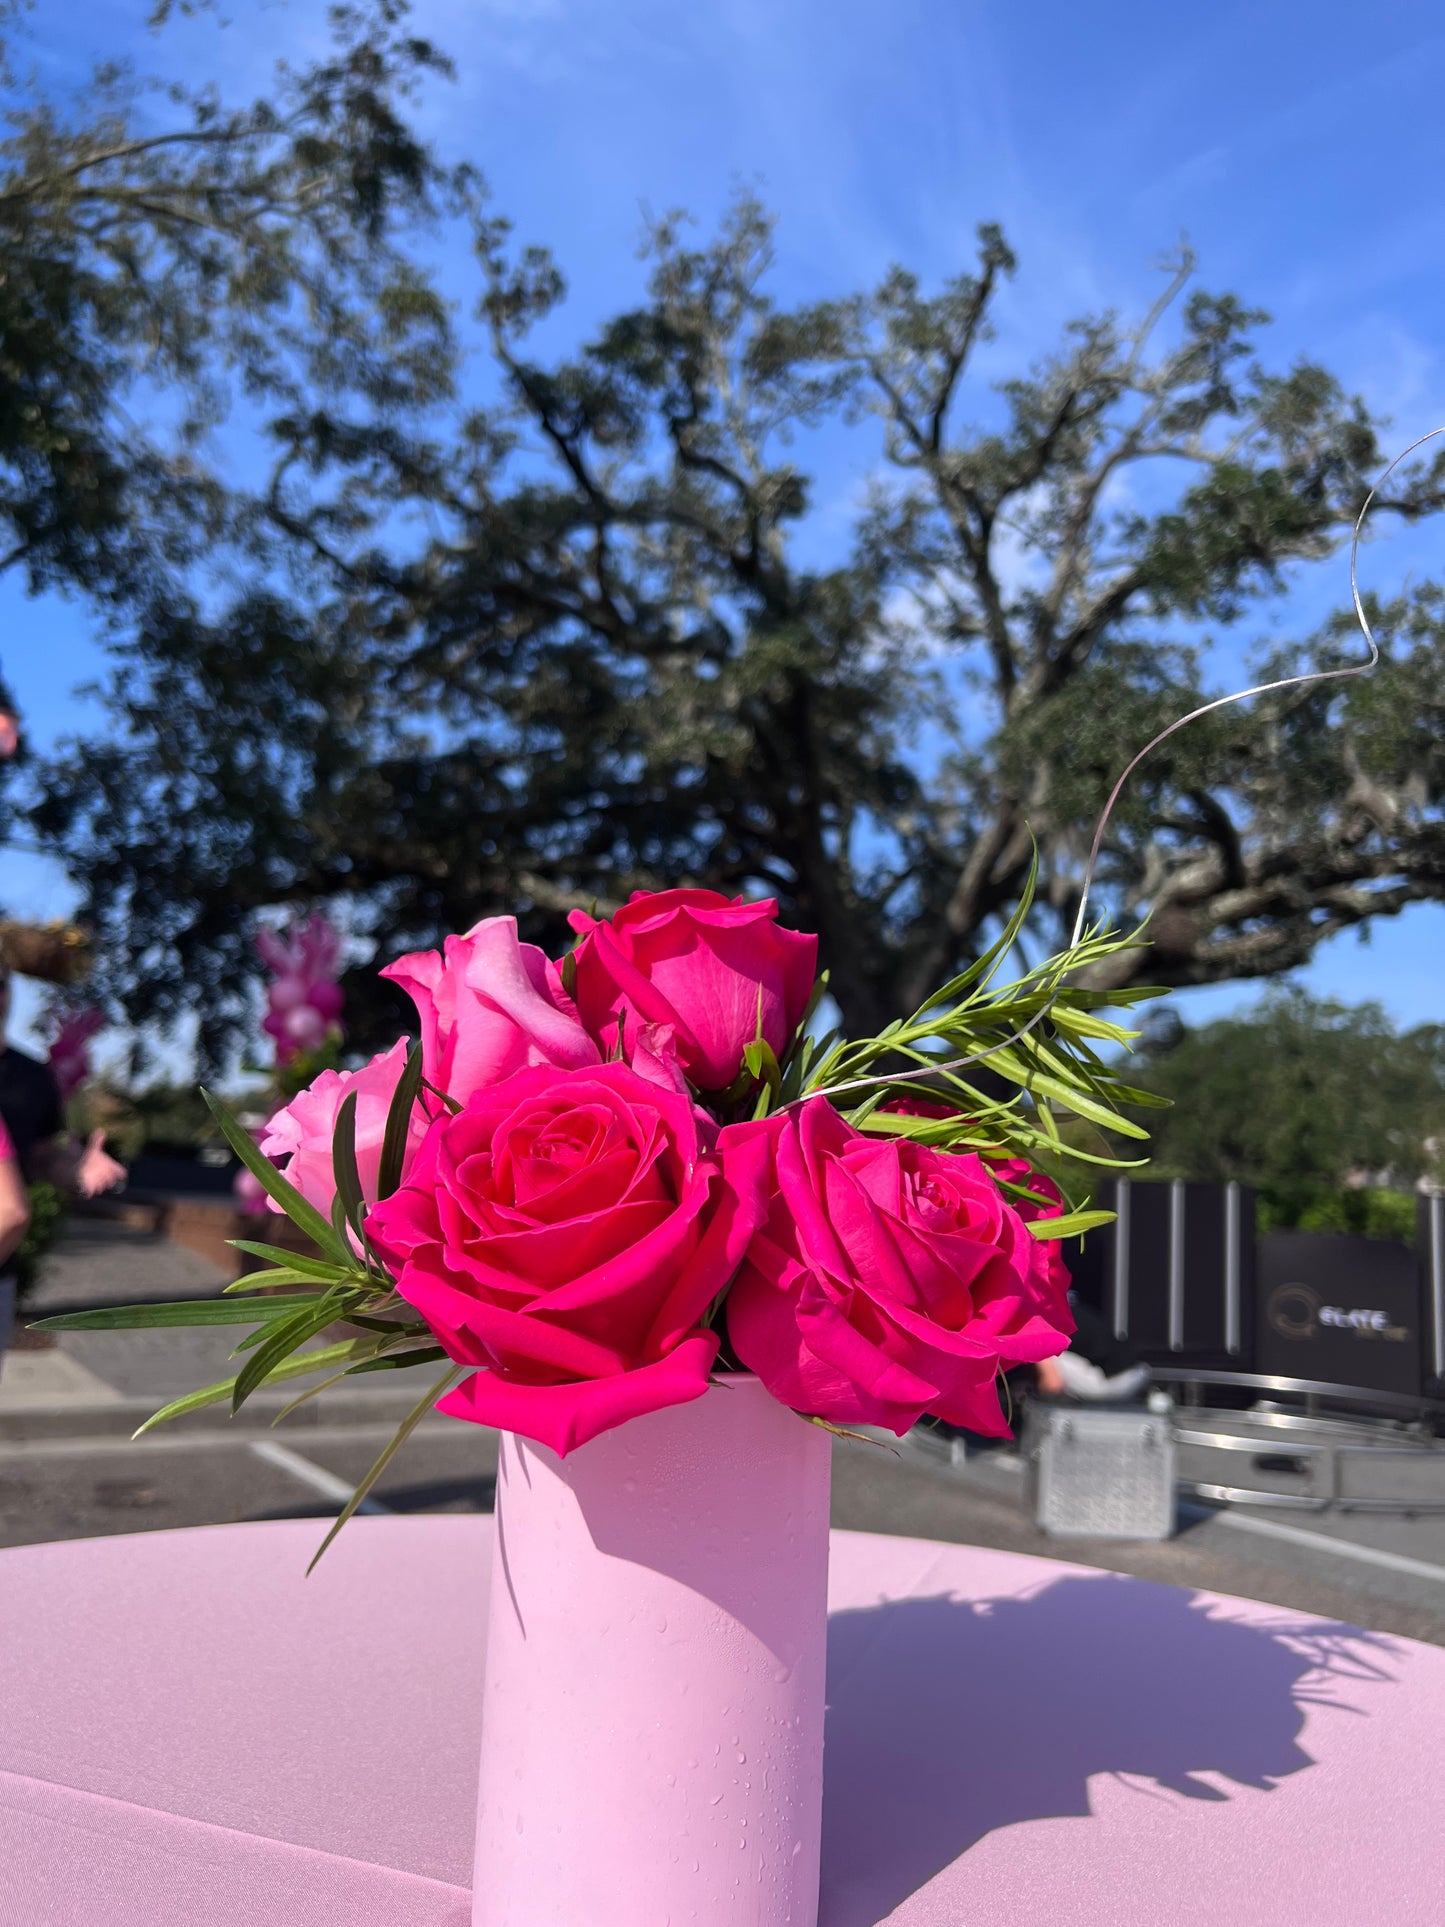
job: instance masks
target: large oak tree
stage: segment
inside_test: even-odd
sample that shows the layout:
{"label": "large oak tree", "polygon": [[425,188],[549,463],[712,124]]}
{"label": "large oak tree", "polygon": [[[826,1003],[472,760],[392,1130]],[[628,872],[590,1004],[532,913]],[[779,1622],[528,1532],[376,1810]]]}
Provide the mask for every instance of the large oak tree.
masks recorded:
{"label": "large oak tree", "polygon": [[[1036,841],[1044,870],[1034,941],[1057,945],[1074,920],[1089,831],[1123,761],[1166,721],[1218,691],[1208,640],[1286,589],[1294,565],[1335,558],[1386,452],[1366,410],[1317,365],[1272,370],[1256,345],[1266,317],[1197,288],[1184,258],[1147,315],[1081,319],[1048,358],[998,387],[975,371],[1013,257],[997,228],[980,229],[977,259],[935,293],[898,268],[873,292],[789,310],[769,298],[770,224],[746,201],[701,245],[676,218],[654,228],[650,277],[638,304],[560,357],[534,345],[565,293],[549,255],[520,249],[408,127],[405,84],[435,57],[387,7],[351,26],[335,57],[258,108],[201,103],[171,136],[138,135],[123,113],[68,132],[33,107],[0,178],[1,300],[24,299],[27,395],[0,423],[0,469],[16,567],[85,589],[109,617],[119,658],[108,732],[70,746],[33,777],[31,821],[83,886],[113,994],[139,1019],[199,1009],[215,1049],[241,1013],[252,918],[283,903],[338,898],[387,951],[514,909],[529,935],[557,940],[567,908],[678,882],[776,893],[788,917],[817,929],[847,1023],[868,1029],[902,1012],[976,949],[1017,897]],[[1378,674],[1222,712],[1168,742],[1132,784],[1104,845],[1101,894],[1119,920],[1151,912],[1151,945],[1113,968],[1177,985],[1285,972],[1337,930],[1445,893],[1441,703],[1445,604],[1429,585],[1380,614],[1386,656]],[[846,421],[872,463],[872,494],[829,568],[804,565],[814,428]],[[476,330],[453,322],[429,279],[420,227],[449,199],[476,249]],[[141,339],[193,400],[163,447],[117,428]],[[259,482],[194,456],[219,385],[242,393]],[[1415,518],[1441,506],[1445,466],[1401,470],[1380,512]],[[1360,652],[1341,621],[1275,655],[1334,664]],[[220,541],[226,572],[203,577],[200,550]]]}

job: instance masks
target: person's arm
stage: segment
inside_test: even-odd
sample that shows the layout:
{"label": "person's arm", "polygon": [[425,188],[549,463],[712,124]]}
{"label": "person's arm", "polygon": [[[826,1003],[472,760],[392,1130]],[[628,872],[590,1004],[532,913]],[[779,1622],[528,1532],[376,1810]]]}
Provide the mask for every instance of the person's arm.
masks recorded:
{"label": "person's arm", "polygon": [[7,1262],[22,1240],[31,1221],[28,1196],[8,1134],[0,1123],[0,1266]]}
{"label": "person's arm", "polygon": [[48,1067],[41,1067],[44,1080],[44,1102],[38,1119],[30,1166],[33,1175],[67,1195],[93,1198],[116,1188],[125,1180],[125,1169],[104,1151],[104,1130],[94,1130],[84,1144],[66,1129],[60,1091]]}
{"label": "person's arm", "polygon": [[59,1136],[36,1146],[32,1159],[32,1166],[36,1176],[64,1193],[92,1198],[116,1188],[126,1177],[126,1170],[104,1150],[104,1131],[96,1130],[85,1143],[70,1135]]}
{"label": "person's arm", "polygon": [[1050,1358],[1038,1362],[1035,1368],[1037,1377],[1037,1388],[1041,1393],[1051,1396],[1062,1396],[1067,1390],[1065,1379],[1056,1359]]}
{"label": "person's arm", "polygon": [[104,1130],[98,1129],[92,1132],[79,1158],[76,1169],[76,1183],[81,1195],[89,1199],[114,1190],[124,1184],[127,1175],[124,1167],[104,1149]]}

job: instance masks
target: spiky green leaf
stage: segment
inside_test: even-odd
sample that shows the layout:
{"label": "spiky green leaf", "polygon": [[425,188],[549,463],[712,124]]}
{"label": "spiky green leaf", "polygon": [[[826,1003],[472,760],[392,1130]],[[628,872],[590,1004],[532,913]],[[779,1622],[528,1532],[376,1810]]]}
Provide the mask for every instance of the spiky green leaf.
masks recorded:
{"label": "spiky green leaf", "polygon": [[57,1314],[34,1322],[33,1328],[60,1331],[109,1331],[135,1329],[237,1325],[284,1319],[321,1303],[323,1294],[280,1294],[243,1303],[226,1297],[193,1301],[163,1301],[88,1311]]}
{"label": "spiky green leaf", "polygon": [[[269,1375],[272,1382],[285,1381],[317,1371],[325,1371],[343,1360],[361,1355],[356,1347],[372,1344],[372,1340],[358,1339],[298,1354],[281,1362]],[[228,1399],[233,1395],[236,1379],[232,1376],[173,1400],[150,1416],[132,1436],[138,1438],[158,1425]]]}
{"label": "spiky green leaf", "polygon": [[399,1186],[411,1121],[421,1086],[422,1070],[422,1044],[419,1040],[412,1045],[388,1110],[378,1174],[378,1199],[389,1198]]}
{"label": "spiky green leaf", "polygon": [[[338,1110],[333,1130],[332,1155],[333,1175],[336,1187],[336,1202],[340,1207],[342,1222],[360,1238],[362,1221],[366,1207],[356,1156],[356,1116],[358,1092],[354,1089],[347,1093]],[[336,1215],[333,1207],[333,1224]]]}
{"label": "spiky green leaf", "polygon": [[203,1090],[202,1095],[234,1152],[281,1207],[285,1213],[323,1252],[327,1252],[338,1262],[349,1265],[353,1255],[323,1215],[303,1197],[262,1153],[250,1135],[209,1091]]}
{"label": "spiky green leaf", "polygon": [[308,1577],[340,1531],[364,1500],[399,1449],[427,1412],[446,1391],[465,1374],[469,1368],[452,1366],[429,1389],[411,1410],[342,1509],[307,1568]]}

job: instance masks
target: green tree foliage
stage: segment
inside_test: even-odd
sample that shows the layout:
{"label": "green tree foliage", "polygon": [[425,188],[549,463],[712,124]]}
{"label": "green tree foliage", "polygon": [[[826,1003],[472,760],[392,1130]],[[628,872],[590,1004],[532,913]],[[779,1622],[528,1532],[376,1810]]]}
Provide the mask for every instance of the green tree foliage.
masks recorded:
{"label": "green tree foliage", "polygon": [[1260,1188],[1263,1223],[1413,1238],[1415,1205],[1408,1193],[1418,1179],[1445,1177],[1445,1027],[1429,1025],[1399,1033],[1377,1004],[1342,1005],[1291,989],[1272,992],[1247,1012],[1188,1030],[1174,1047],[1139,1069],[1137,1082],[1174,1102],[1174,1110],[1151,1114],[1152,1156],[1148,1176],[1243,1182]]}
{"label": "green tree foliage", "polygon": [[[933,293],[900,268],[870,293],[784,310],[769,295],[770,223],[748,200],[701,242],[678,216],[656,224],[642,298],[568,354],[560,269],[508,233],[407,127],[405,85],[435,61],[387,7],[349,22],[336,57],[242,114],[205,100],[168,143],[148,147],[122,113],[66,131],[33,105],[17,129],[0,205],[19,208],[2,240],[27,288],[54,258],[65,295],[41,313],[35,391],[107,475],[89,523],[46,507],[68,473],[58,455],[15,466],[15,546],[38,581],[68,576],[111,608],[120,656],[108,729],[37,771],[31,822],[83,884],[114,997],[137,1019],[199,1010],[205,1047],[219,1051],[243,1020],[250,920],[269,905],[321,899],[350,904],[353,927],[394,951],[512,909],[529,936],[556,941],[567,909],[677,882],[777,893],[789,917],[816,929],[848,1025],[865,1031],[905,1012],[977,952],[1019,896],[1035,837],[1043,860],[1035,939],[1055,945],[1074,920],[1089,831],[1115,774],[1150,733],[1216,690],[1207,642],[1338,549],[1384,456],[1376,425],[1321,367],[1270,368],[1256,344],[1264,316],[1196,288],[1183,258],[1148,315],[1082,319],[1039,365],[992,385],[975,365],[1014,259],[996,227],[981,228],[976,262]],[[1131,788],[1102,855],[1103,898],[1122,921],[1151,910],[1151,946],[1105,965],[1106,980],[1188,984],[1287,971],[1332,933],[1445,891],[1441,820],[1445,607],[1430,587],[1382,613],[1387,659],[1377,678],[1225,712],[1168,743]],[[244,491],[116,433],[114,404],[141,338],[191,397],[186,422],[213,419],[215,383],[240,385],[265,455],[265,485]],[[807,565],[810,433],[842,421],[874,463],[872,496],[829,567]],[[477,328],[454,339],[415,230],[449,199],[470,226]],[[196,264],[168,212],[194,181],[223,228]],[[1405,470],[1381,511],[1414,518],[1439,507],[1445,466]],[[1337,624],[1285,652],[1303,663],[1356,655],[1359,639]],[[229,563],[204,583],[193,562],[218,521]]]}
{"label": "green tree foliage", "polygon": [[[269,97],[236,105],[215,89],[158,88],[106,69],[81,101],[55,105],[17,74],[23,39],[6,51],[9,136],[0,146],[0,566],[36,590],[84,594],[108,623],[119,662],[118,682],[136,701],[135,746],[94,746],[91,797],[108,786],[120,810],[107,834],[65,847],[106,927],[121,896],[149,897],[142,846],[156,846],[154,804],[206,811],[233,778],[237,813],[282,841],[298,791],[279,793],[288,743],[270,755],[256,741],[264,707],[287,711],[309,783],[325,759],[323,733],[294,682],[295,662],[313,649],[310,610],[332,592],[331,540],[359,536],[375,518],[365,475],[374,449],[450,393],[456,350],[449,310],[408,250],[421,230],[472,202],[468,170],[440,168],[407,119],[419,83],[449,66],[432,45],[408,32],[399,0],[360,0],[331,10],[332,46],[305,68],[280,67]],[[213,710],[209,718],[169,713],[185,676],[198,594],[220,602],[233,649],[232,702],[194,683],[185,692]],[[343,498],[300,527],[288,515],[288,477],[337,439],[352,464]],[[232,912],[190,905],[191,947],[236,986],[250,966],[248,938]],[[155,1001],[143,986],[168,943],[171,911],[162,911],[121,963],[113,986],[137,1008]],[[333,697],[356,704],[343,664],[317,664]],[[214,816],[213,872],[236,834],[221,805]]]}
{"label": "green tree foliage", "polygon": [[[426,42],[404,35],[393,0],[335,10],[335,45],[304,71],[281,70],[272,99],[226,106],[216,93],[167,89],[163,109],[127,74],[105,71],[81,107],[63,110],[10,80],[10,133],[0,150],[0,567],[22,570],[29,588],[83,589],[105,602],[148,603],[184,566],[225,540],[265,543],[270,515],[284,527],[283,479],[323,432],[342,432],[326,407],[362,406],[368,427],[446,392],[452,359],[445,307],[396,241],[398,231],[466,194],[465,176],[443,174],[401,114],[419,76],[446,63]],[[272,461],[260,496],[240,495],[214,472],[208,433],[238,400],[261,430]]]}

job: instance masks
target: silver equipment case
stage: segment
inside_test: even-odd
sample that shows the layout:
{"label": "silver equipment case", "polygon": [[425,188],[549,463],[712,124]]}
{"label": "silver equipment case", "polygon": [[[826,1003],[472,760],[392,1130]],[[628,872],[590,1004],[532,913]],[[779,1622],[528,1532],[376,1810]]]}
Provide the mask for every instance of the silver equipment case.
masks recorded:
{"label": "silver equipment case", "polygon": [[1168,1539],[1175,1530],[1175,1447],[1171,1417],[1167,1413],[1136,1407],[1102,1408],[1048,1403],[1033,1399],[1028,1406],[1022,1443],[1026,1474],[1026,1502],[1039,1528],[1052,1536],[1154,1540]]}

